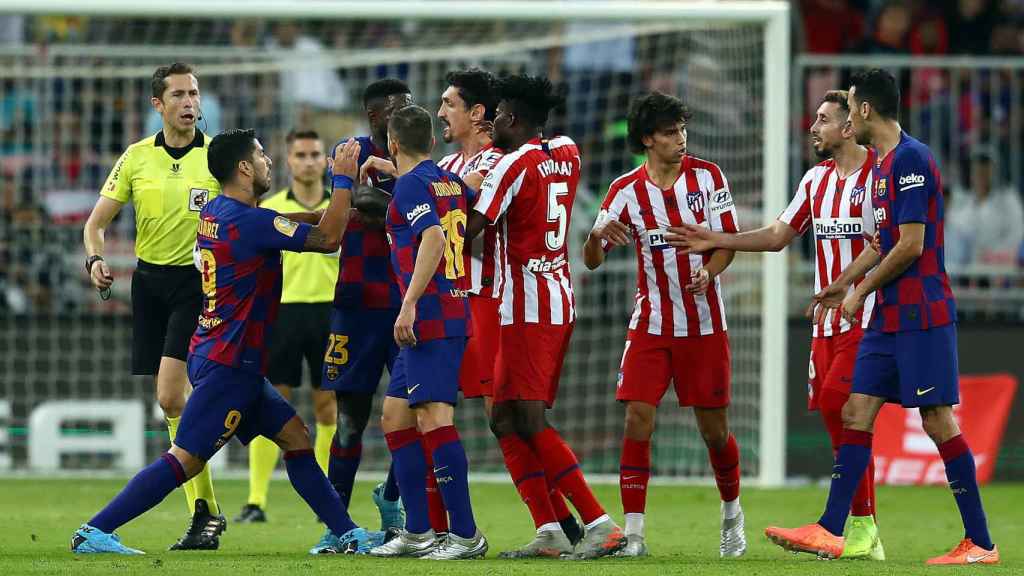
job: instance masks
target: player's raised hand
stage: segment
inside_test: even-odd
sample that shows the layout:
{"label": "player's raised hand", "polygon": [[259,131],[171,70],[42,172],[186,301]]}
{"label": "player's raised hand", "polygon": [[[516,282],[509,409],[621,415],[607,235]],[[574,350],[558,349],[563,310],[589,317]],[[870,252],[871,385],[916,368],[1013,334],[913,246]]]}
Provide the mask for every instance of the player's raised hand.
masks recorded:
{"label": "player's raised hand", "polygon": [[714,232],[702,226],[688,223],[683,223],[679,226],[672,226],[667,229],[668,233],[665,237],[665,241],[670,245],[676,247],[679,252],[683,254],[694,253],[701,253],[713,250],[717,247],[713,240]]}
{"label": "player's raised hand", "polygon": [[336,175],[343,175],[355,180],[358,174],[358,160],[361,150],[361,146],[359,142],[352,137],[349,140],[335,148],[332,165],[332,172]]}
{"label": "player's raised hand", "polygon": [[709,272],[706,269],[702,268],[691,273],[690,282],[685,288],[689,293],[699,295],[704,294],[708,289],[711,279]]}
{"label": "player's raised hand", "polygon": [[90,271],[90,279],[96,289],[102,291],[108,290],[112,286],[114,279],[107,264],[104,260],[97,259],[92,265]]}
{"label": "player's raised hand", "polygon": [[413,327],[416,319],[416,312],[415,305],[403,305],[394,325],[394,338],[397,344],[401,347],[406,347],[415,346],[417,342]]}
{"label": "player's raised hand", "polygon": [[596,238],[607,242],[616,246],[623,246],[628,245],[631,241],[629,227],[617,219],[611,218],[605,210],[601,210],[590,234]]}
{"label": "player's raised hand", "polygon": [[481,120],[474,122],[473,125],[478,132],[486,134],[493,138],[494,127],[493,122],[485,119],[481,119]]}
{"label": "player's raised hand", "polygon": [[359,172],[359,182],[366,183],[369,178],[369,171],[372,170],[376,172],[393,176],[397,173],[397,168],[391,160],[386,159],[375,156],[370,156],[362,165]]}

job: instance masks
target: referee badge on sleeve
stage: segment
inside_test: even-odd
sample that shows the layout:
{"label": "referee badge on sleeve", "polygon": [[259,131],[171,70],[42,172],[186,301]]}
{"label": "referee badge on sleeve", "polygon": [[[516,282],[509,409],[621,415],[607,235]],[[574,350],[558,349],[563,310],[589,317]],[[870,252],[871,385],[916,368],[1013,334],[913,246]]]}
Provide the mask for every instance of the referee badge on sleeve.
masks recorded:
{"label": "referee badge on sleeve", "polygon": [[207,189],[193,188],[189,192],[189,210],[197,212],[202,210],[208,200],[209,192]]}

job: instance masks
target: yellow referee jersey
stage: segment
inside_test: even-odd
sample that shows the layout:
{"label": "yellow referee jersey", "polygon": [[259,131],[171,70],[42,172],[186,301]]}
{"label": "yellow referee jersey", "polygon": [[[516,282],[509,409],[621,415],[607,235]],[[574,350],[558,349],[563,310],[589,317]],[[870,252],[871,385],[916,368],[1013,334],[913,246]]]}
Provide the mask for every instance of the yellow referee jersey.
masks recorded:
{"label": "yellow referee jersey", "polygon": [[135,208],[136,228],[135,252],[138,258],[149,263],[161,265],[191,265],[199,213],[204,204],[220,192],[220,185],[210,173],[207,163],[208,138],[197,129],[195,138],[181,158],[174,158],[166,147],[162,131],[128,147],[113,168],[101,191],[101,195],[123,203],[132,202]]}
{"label": "yellow referee jersey", "polygon": [[[327,254],[311,252],[300,253],[284,251],[282,255],[283,263],[283,285],[281,303],[321,303],[333,301],[335,284],[339,273],[339,253]],[[298,201],[290,189],[286,188],[262,200],[259,206],[283,213],[307,212],[326,209],[329,203],[329,192],[325,191],[324,198],[319,205],[312,207],[305,206]]]}

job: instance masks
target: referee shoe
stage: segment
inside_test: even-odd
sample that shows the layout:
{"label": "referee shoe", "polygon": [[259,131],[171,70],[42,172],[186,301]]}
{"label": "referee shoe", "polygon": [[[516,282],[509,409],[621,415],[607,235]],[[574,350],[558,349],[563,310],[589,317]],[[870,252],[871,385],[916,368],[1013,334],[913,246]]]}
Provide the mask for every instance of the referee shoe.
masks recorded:
{"label": "referee shoe", "polygon": [[213,515],[210,511],[207,502],[203,499],[196,499],[195,504],[195,510],[185,534],[175,543],[168,550],[215,550],[219,548],[219,535],[226,531],[227,524],[224,515]]}

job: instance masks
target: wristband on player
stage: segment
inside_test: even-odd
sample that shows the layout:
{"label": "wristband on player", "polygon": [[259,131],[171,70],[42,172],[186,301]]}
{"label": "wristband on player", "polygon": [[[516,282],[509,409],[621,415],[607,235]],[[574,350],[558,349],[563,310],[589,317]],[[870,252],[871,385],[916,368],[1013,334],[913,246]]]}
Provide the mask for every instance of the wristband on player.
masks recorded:
{"label": "wristband on player", "polygon": [[94,264],[98,261],[104,261],[103,257],[99,255],[93,255],[88,257],[85,263],[85,267],[87,274],[91,275],[91,269]]}
{"label": "wristband on player", "polygon": [[611,220],[611,218],[607,209],[602,209],[599,213],[593,226],[592,231],[596,230],[601,227],[607,224],[607,222]]}
{"label": "wristband on player", "polygon": [[351,189],[353,186],[353,182],[352,178],[342,174],[333,175],[332,182],[334,188],[340,188]]}

